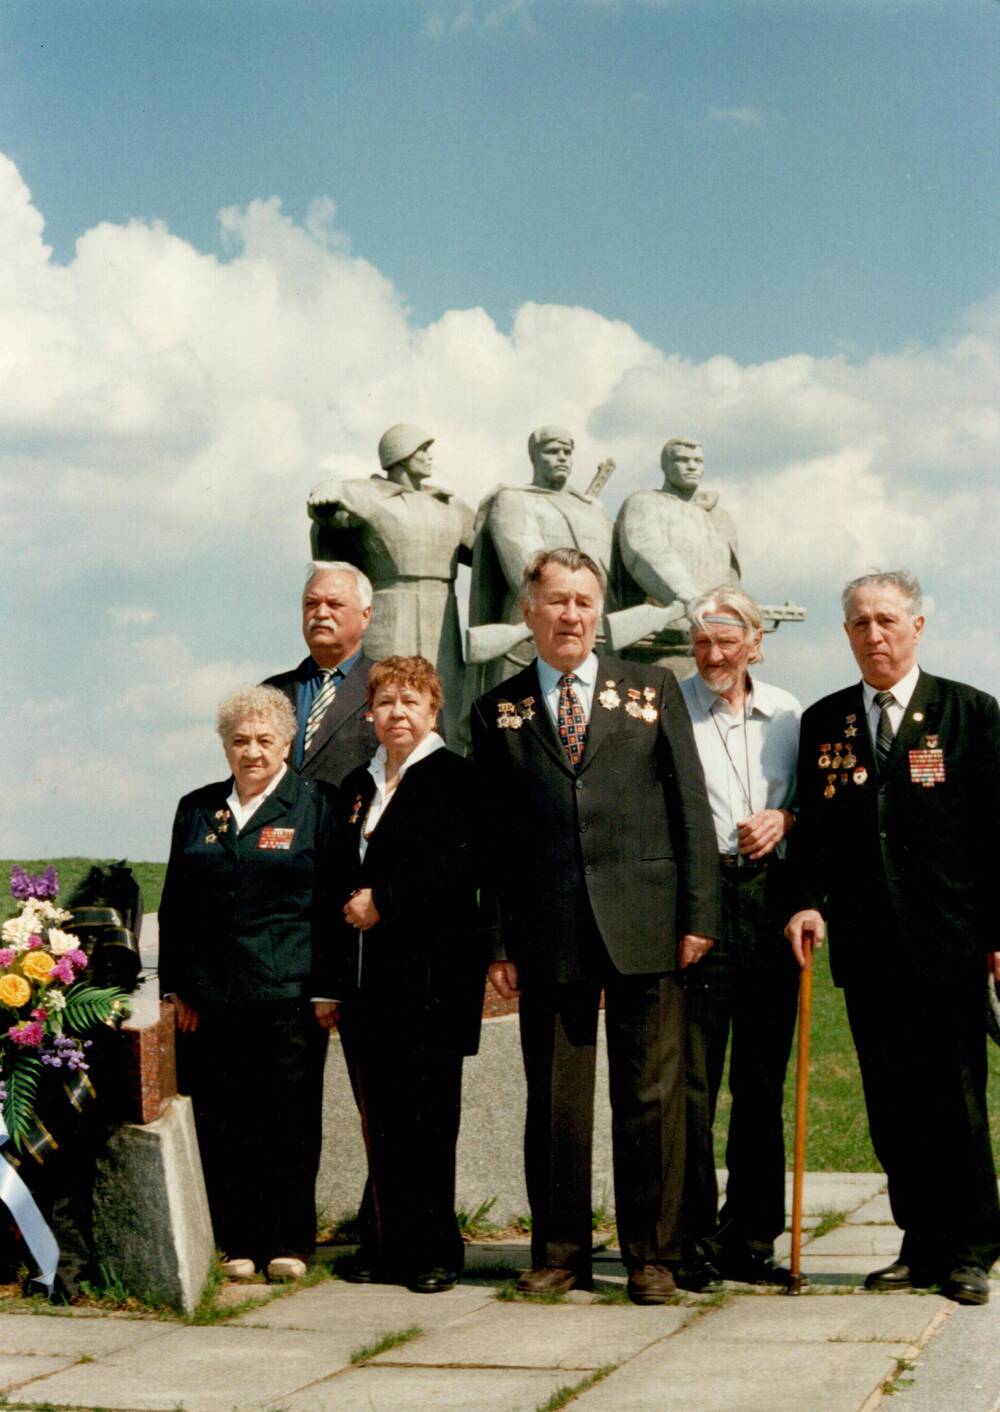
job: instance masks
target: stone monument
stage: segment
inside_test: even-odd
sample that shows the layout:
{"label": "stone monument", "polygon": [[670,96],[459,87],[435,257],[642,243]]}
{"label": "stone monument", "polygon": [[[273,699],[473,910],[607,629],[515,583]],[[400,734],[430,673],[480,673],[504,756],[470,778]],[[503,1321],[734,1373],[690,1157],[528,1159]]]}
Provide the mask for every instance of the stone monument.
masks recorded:
{"label": "stone monument", "polygon": [[682,679],[695,671],[689,652],[687,607],[694,598],[709,589],[741,581],[736,528],[732,517],[719,506],[719,493],[700,490],[705,463],[700,442],[684,438],[671,438],[660,452],[664,483],[660,490],[638,490],[626,498],[615,523],[612,553],[611,591],[617,611],[605,621],[611,647],[626,658],[666,666]]}
{"label": "stone monument", "polygon": [[612,522],[595,495],[615,465],[603,462],[586,494],[567,485],[573,470],[574,438],[560,426],[544,425],[532,432],[527,443],[533,476],[531,484],[501,485],[481,502],[475,521],[475,546],[470,590],[465,719],[472,700],[518,671],[534,657],[534,647],[520,611],[519,598],[521,578],[528,561],[540,550],[571,546],[587,552],[608,575],[611,563]]}
{"label": "stone monument", "polygon": [[315,560],[343,560],[356,564],[372,581],[374,594],[371,624],[365,637],[365,651],[373,660],[396,654],[421,654],[434,664],[443,681],[446,699],[443,715],[446,735],[454,743],[461,714],[463,667],[459,621],[454,585],[459,562],[472,562],[473,510],[450,491],[430,484],[433,438],[411,424],[395,424],[383,434],[377,450],[384,473],[365,480],[331,480],[316,487],[309,496],[312,553]]}

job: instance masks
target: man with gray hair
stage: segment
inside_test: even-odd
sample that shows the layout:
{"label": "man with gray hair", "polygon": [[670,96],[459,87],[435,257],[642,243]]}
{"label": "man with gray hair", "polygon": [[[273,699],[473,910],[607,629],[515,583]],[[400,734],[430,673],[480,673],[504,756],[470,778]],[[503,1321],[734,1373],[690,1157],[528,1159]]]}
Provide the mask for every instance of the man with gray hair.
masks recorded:
{"label": "man with gray hair", "polygon": [[301,775],[338,786],[353,768],[373,757],[377,744],[367,700],[368,677],[372,662],[363,652],[362,641],[372,615],[372,585],[364,573],[353,564],[342,561],[313,561],[308,567],[302,602],[302,631],[310,654],[293,670],[274,675],[265,682],[284,692],[295,710],[298,726],[289,762]]}
{"label": "man with gray hair", "polygon": [[796,910],[785,930],[801,965],[808,945],[821,945],[830,919],[832,976],[843,990],[861,1071],[873,1147],[886,1172],[893,1217],[904,1233],[898,1259],[867,1276],[865,1287],[883,1291],[940,1285],[943,1294],[962,1304],[983,1304],[989,1298],[989,1268],[1000,1253],[1000,1213],[986,1106],[985,986],[988,969],[1000,974],[995,902],[996,824],[1000,811],[1000,709],[995,698],[968,685],[932,676],[916,664],[923,623],[919,582],[907,571],[874,572],[852,581],[844,590],[845,631],[863,677],[860,683],[818,701],[803,716],[798,773],[799,823],[792,837]]}
{"label": "man with gray hair", "polygon": [[[722,928],[714,948],[698,966],[685,972],[687,1093],[687,1144],[683,1227],[685,1260],[676,1277],[680,1286],[699,1291],[716,1287],[720,1277],[755,1284],[789,1285],[789,1271],[774,1262],[774,1241],[784,1228],[785,1159],[782,1116],[784,1077],[795,1024],[798,974],[783,939],[785,838],[792,828],[800,707],[794,695],[750,676],[749,665],[762,661],[762,619],[757,604],[739,588],[721,586],[697,598],[690,605],[691,645],[697,673],[680,683],[705,777],[715,827],[722,900]],[[726,1155],[728,1177],[725,1203],[719,1213],[712,1131],[730,1033],[732,1037],[729,1078],[732,1100]]]}

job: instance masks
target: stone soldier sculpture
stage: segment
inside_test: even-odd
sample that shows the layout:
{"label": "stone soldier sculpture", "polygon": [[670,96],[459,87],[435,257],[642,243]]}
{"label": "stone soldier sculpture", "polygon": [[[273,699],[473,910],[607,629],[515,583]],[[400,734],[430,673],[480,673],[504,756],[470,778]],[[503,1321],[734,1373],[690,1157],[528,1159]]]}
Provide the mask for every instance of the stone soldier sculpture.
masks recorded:
{"label": "stone soldier sculpture", "polygon": [[482,501],[477,511],[469,609],[469,648],[467,658],[463,731],[472,700],[519,671],[533,659],[534,648],[522,618],[520,607],[521,582],[526,566],[539,551],[571,546],[590,555],[607,575],[610,568],[612,528],[608,514],[591,489],[586,494],[567,485],[573,470],[574,438],[564,427],[546,424],[531,432],[527,448],[532,466],[532,483],[499,486]]}
{"label": "stone soldier sculpture", "polygon": [[[682,679],[695,669],[689,654],[687,607],[696,597],[714,587],[739,584],[740,572],[736,527],[732,517],[718,505],[719,494],[698,489],[705,468],[701,443],[681,437],[667,440],[660,455],[665,485],[659,490],[639,490],[626,498],[615,523],[610,586],[615,608],[622,610],[648,605],[674,611],[669,626],[650,623],[628,639],[612,634],[612,646],[628,659],[667,666]],[[635,639],[651,632],[641,643]]]}
{"label": "stone soldier sculpture", "polygon": [[371,623],[366,635],[366,652],[374,661],[390,655],[422,655],[433,663],[445,686],[444,727],[448,738],[455,740],[462,700],[463,659],[454,583],[459,562],[472,562],[473,510],[450,491],[430,485],[432,437],[411,424],[395,424],[384,433],[377,449],[384,473],[365,480],[329,481],[315,488],[309,498],[313,558],[320,560],[347,560],[362,569],[374,586]]}

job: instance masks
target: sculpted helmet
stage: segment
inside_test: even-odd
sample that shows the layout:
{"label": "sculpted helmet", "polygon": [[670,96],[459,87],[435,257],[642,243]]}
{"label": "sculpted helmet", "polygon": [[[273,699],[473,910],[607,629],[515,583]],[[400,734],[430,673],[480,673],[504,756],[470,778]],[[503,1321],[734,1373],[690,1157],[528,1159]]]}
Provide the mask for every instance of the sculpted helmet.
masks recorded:
{"label": "sculpted helmet", "polygon": [[378,453],[381,467],[386,470],[407,459],[422,447],[430,444],[435,440],[419,428],[411,424],[400,423],[392,426],[382,436],[378,445]]}

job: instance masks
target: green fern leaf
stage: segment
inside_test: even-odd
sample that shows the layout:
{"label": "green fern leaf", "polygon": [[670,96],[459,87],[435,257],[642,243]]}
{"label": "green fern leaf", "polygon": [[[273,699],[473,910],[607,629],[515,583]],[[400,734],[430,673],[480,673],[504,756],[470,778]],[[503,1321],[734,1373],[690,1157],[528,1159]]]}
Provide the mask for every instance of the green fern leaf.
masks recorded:
{"label": "green fern leaf", "polygon": [[6,1093],[4,1104],[4,1120],[15,1147],[20,1151],[23,1137],[30,1128],[34,1119],[34,1106],[41,1065],[39,1059],[33,1054],[22,1051],[16,1054],[8,1053],[5,1077]]}
{"label": "green fern leaf", "polygon": [[61,1013],[63,1029],[71,1033],[81,1034],[109,1021],[117,1014],[123,1014],[121,1004],[126,998],[126,993],[118,987],[102,988],[92,987],[81,983],[70,987],[65,993],[66,1004]]}

